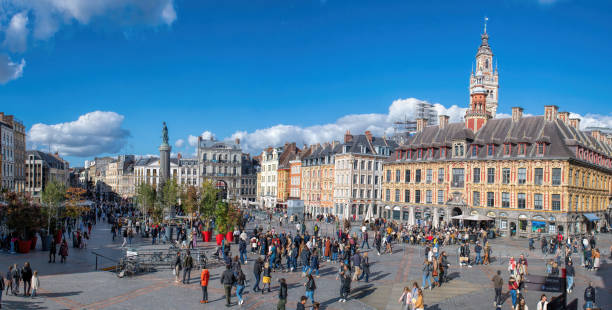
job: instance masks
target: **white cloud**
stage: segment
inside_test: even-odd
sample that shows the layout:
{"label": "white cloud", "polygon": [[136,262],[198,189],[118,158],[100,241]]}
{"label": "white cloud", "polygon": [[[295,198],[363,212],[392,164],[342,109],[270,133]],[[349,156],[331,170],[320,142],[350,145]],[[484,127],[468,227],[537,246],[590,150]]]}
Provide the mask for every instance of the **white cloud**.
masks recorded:
{"label": "white cloud", "polygon": [[54,124],[50,125],[39,123],[32,126],[28,133],[27,142],[36,145],[45,145],[46,150],[50,149],[53,152],[58,152],[63,156],[90,157],[102,154],[110,154],[117,153],[127,144],[127,139],[130,135],[129,131],[122,127],[124,116],[113,112],[95,111],[80,116],[76,121]]}
{"label": "white cloud", "polygon": [[[389,136],[393,134],[393,122],[406,119],[410,120],[415,118],[418,104],[427,102],[416,98],[396,99],[389,107],[387,114],[352,114],[341,117],[333,123],[304,127],[281,124],[266,128],[256,130],[252,132],[238,131],[231,135],[227,140],[241,139],[241,145],[246,152],[258,152],[265,147],[281,145],[287,142],[295,142],[299,145],[319,143],[336,140],[341,141],[345,132],[349,130],[354,134],[362,134],[367,130],[378,136],[385,135]],[[448,115],[452,122],[458,122],[463,120],[466,109],[454,105],[448,108],[437,103],[432,106],[439,115]]]}
{"label": "white cloud", "polygon": [[[198,143],[198,136],[190,135],[188,137],[188,144],[192,147],[196,147]],[[202,133],[200,136],[203,140],[209,140],[212,138],[214,138],[214,134],[211,132],[207,130],[203,132]]]}
{"label": "white cloud", "polygon": [[581,118],[580,125],[581,129],[584,129],[588,127],[601,127],[612,128],[612,114],[608,115],[605,115],[589,113],[585,114],[584,116],[576,113],[570,113],[570,118]]}
{"label": "white cloud", "polygon": [[177,141],[176,139],[175,146],[179,148],[180,148],[184,146],[185,142],[185,140],[183,139],[178,139]]}
{"label": "white cloud", "polygon": [[155,26],[160,25],[171,25],[176,19],[176,12],[174,6],[174,0],[57,0],[7,0],[5,7],[1,14],[6,18],[17,11],[30,13],[33,17],[33,31],[35,39],[47,39],[54,35],[62,25],[77,22],[81,24],[87,24],[96,19],[105,19],[116,25],[122,26],[143,25]]}
{"label": "white cloud", "polygon": [[29,33],[29,29],[27,27],[28,23],[28,19],[27,12],[21,12],[12,16],[8,27],[5,32],[5,39],[3,45],[13,52],[24,52],[27,47],[27,38]]}
{"label": "white cloud", "polygon": [[21,62],[17,63],[13,62],[9,56],[5,54],[0,54],[0,84],[4,84],[10,81],[21,77],[23,73],[23,70],[26,64],[25,60],[21,58]]}

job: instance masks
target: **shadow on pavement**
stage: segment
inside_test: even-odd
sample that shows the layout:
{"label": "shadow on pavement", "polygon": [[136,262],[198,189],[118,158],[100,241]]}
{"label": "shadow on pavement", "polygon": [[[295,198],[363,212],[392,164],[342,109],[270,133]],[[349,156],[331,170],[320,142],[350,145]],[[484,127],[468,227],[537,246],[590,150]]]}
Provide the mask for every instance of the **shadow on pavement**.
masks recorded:
{"label": "shadow on pavement", "polygon": [[82,291],[74,291],[72,292],[59,292],[39,293],[38,296],[40,297],[53,298],[62,297],[66,297],[78,295],[82,293]]}
{"label": "shadow on pavement", "polygon": [[42,302],[37,302],[31,301],[31,299],[27,300],[21,301],[6,300],[2,301],[2,305],[9,309],[35,310],[36,309],[47,309],[47,307],[43,306],[42,307]]}

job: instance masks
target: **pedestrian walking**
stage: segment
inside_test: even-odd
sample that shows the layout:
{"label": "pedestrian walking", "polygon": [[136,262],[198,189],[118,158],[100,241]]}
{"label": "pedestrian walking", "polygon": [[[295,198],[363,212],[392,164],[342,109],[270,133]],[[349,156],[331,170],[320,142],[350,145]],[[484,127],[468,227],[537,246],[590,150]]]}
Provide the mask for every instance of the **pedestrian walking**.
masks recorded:
{"label": "pedestrian walking", "polygon": [[38,275],[38,271],[34,271],[31,280],[31,289],[32,289],[31,293],[31,297],[33,297],[37,296],[37,292],[39,288],[40,284],[39,276]]}
{"label": "pedestrian walking", "polygon": [[66,240],[64,238],[63,240],[59,250],[61,258],[60,261],[61,263],[65,263],[68,255],[68,245]]}
{"label": "pedestrian walking", "polygon": [[305,296],[301,296],[300,300],[297,304],[296,306],[296,310],[305,310],[305,306],[307,299],[307,297]]}
{"label": "pedestrian walking", "polygon": [[32,276],[33,276],[32,270],[29,262],[25,262],[24,266],[21,271],[21,277],[23,281],[24,291],[24,296],[26,296],[30,295],[31,285]]}
{"label": "pedestrian walking", "polygon": [[595,302],[596,298],[595,291],[594,287],[592,286],[592,282],[589,282],[589,286],[585,289],[584,296],[585,303],[584,308],[587,309],[591,309],[595,308]]}
{"label": "pedestrian walking", "polygon": [[51,243],[49,251],[49,263],[55,263],[57,249],[57,245],[55,241],[55,238],[51,238]]}
{"label": "pedestrian walking", "polygon": [[1,272],[0,273],[0,308],[2,308],[2,294],[6,287],[5,283],[5,279]]}
{"label": "pedestrian walking", "polygon": [[187,250],[183,265],[183,276],[182,283],[185,284],[189,284],[190,279],[191,271],[193,267],[193,259],[191,255],[189,250]]}
{"label": "pedestrian walking", "polygon": [[516,282],[514,277],[510,277],[508,284],[508,287],[512,302],[512,308],[513,310],[516,306],[517,304],[517,292],[519,288],[518,283]]}
{"label": "pedestrian walking", "polygon": [[6,294],[8,297],[9,293],[12,293],[13,289],[13,281],[12,276],[13,270],[13,266],[9,266],[9,269],[4,280],[5,284]]}
{"label": "pedestrian walking", "polygon": [[548,300],[547,302],[547,297],[544,293],[543,295],[542,293],[540,301],[537,303],[536,310],[547,310]]}
{"label": "pedestrian walking", "polygon": [[263,269],[263,277],[262,281],[263,285],[261,291],[263,295],[267,283],[268,288],[268,292],[272,291],[271,290],[271,273],[272,271],[269,262],[265,262]]}
{"label": "pedestrian walking", "polygon": [[527,307],[526,302],[524,298],[521,298],[519,302],[517,304],[513,309],[514,310],[528,310],[528,305]]}
{"label": "pedestrian walking", "polygon": [[495,295],[494,304],[497,308],[501,308],[502,299],[501,295],[502,297],[503,280],[501,276],[501,270],[498,270],[496,274],[492,279],[492,281],[494,285]]}
{"label": "pedestrian walking", "polygon": [[398,301],[400,304],[402,308],[402,310],[410,310],[410,308],[412,304],[412,296],[411,291],[409,287],[404,287],[404,289]]}
{"label": "pedestrian walking", "polygon": [[422,289],[419,288],[418,290],[418,294],[415,301],[414,308],[416,310],[424,310],[424,300],[423,296]]}
{"label": "pedestrian walking", "polygon": [[279,300],[277,304],[277,310],[285,310],[286,304],[287,303],[288,289],[285,278],[282,278],[278,280],[280,284],[279,291],[279,297],[278,295]]}
{"label": "pedestrian walking", "polygon": [[225,295],[226,299],[226,307],[230,307],[231,305],[231,290],[236,281],[234,274],[231,270],[231,266],[230,265],[226,265],[226,269],[223,273],[220,279],[221,284],[224,286]]}
{"label": "pedestrian walking", "polygon": [[242,296],[243,291],[245,286],[246,278],[242,270],[240,268],[237,273],[236,286],[236,295],[238,299],[238,304],[241,305],[243,304],[244,300]]}
{"label": "pedestrian walking", "polygon": [[307,282],[304,284],[305,288],[305,294],[307,298],[311,300],[311,301],[314,305],[315,300],[314,299],[314,293],[316,288],[316,284],[312,275],[313,274],[309,274],[307,277]]}
{"label": "pedestrian walking", "polygon": [[19,293],[19,289],[21,276],[21,270],[19,269],[17,264],[14,264],[13,267],[12,273],[11,275],[13,280],[12,287],[12,293],[13,295],[17,295]]}
{"label": "pedestrian walking", "polygon": [[199,302],[204,304],[208,302],[208,291],[207,289],[209,281],[210,275],[209,270],[206,268],[205,264],[202,268],[200,280],[200,284],[202,289],[202,300]]}
{"label": "pedestrian walking", "polygon": [[572,292],[573,288],[574,281],[575,271],[572,260],[570,259],[567,264],[566,269],[567,290],[567,292],[568,294]]}
{"label": "pedestrian walking", "polygon": [[180,252],[177,252],[177,256],[174,263],[174,268],[173,273],[175,277],[175,282],[177,282],[177,284],[180,280],[180,272],[182,268],[182,263],[181,256]]}
{"label": "pedestrian walking", "polygon": [[260,290],[259,285],[263,268],[263,261],[261,257],[260,257],[255,261],[253,271],[254,277],[254,281],[255,283],[253,287],[253,291],[256,292]]}
{"label": "pedestrian walking", "polygon": [[358,280],[360,280],[365,277],[365,282],[368,283],[369,281],[370,271],[370,267],[368,255],[368,252],[365,252],[361,260],[361,267],[362,273]]}
{"label": "pedestrian walking", "polygon": [[[432,268],[428,260],[426,259],[425,259],[423,264],[422,275],[422,285],[423,289],[428,289],[426,288],[432,289],[432,285],[431,276]],[[428,283],[428,286],[426,286],[426,283]]]}

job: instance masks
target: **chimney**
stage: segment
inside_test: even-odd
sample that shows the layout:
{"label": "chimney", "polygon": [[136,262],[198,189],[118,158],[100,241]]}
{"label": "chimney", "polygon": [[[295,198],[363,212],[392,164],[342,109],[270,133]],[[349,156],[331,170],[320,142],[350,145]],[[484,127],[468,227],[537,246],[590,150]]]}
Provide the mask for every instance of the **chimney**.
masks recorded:
{"label": "chimney", "polygon": [[580,118],[571,118],[569,119],[570,123],[570,126],[576,128],[574,129],[579,130],[580,124]]}
{"label": "chimney", "polygon": [[512,118],[513,122],[517,122],[518,121],[522,118],[523,112],[523,108],[519,107],[512,107]]}
{"label": "chimney", "polygon": [[417,125],[416,123],[417,129],[416,127],[417,132],[422,132],[425,127],[427,123],[427,120],[424,118],[418,118],[416,121]]}
{"label": "chimney", "polygon": [[238,145],[240,144],[240,139],[238,138],[235,139],[235,144]]}
{"label": "chimney", "polygon": [[347,143],[351,142],[353,138],[353,137],[350,132],[351,131],[347,130],[344,137],[344,142]]}
{"label": "chimney", "polygon": [[554,105],[546,105],[545,108],[544,116],[546,121],[553,121],[557,119],[558,107]]}
{"label": "chimney", "polygon": [[602,136],[601,137],[601,132],[598,130],[593,130],[592,132],[591,130],[591,135],[597,140],[601,140]]}
{"label": "chimney", "polygon": [[183,158],[182,157],[181,153],[179,153],[178,152],[177,157],[179,160]]}
{"label": "chimney", "polygon": [[372,135],[370,131],[368,129],[366,132],[365,130],[365,135],[369,142],[371,143],[372,141]]}
{"label": "chimney", "polygon": [[568,124],[569,118],[569,112],[559,112],[558,115],[559,119],[560,119],[566,124]]}
{"label": "chimney", "polygon": [[439,127],[440,129],[444,129],[448,124],[449,120],[449,116],[447,115],[439,115]]}

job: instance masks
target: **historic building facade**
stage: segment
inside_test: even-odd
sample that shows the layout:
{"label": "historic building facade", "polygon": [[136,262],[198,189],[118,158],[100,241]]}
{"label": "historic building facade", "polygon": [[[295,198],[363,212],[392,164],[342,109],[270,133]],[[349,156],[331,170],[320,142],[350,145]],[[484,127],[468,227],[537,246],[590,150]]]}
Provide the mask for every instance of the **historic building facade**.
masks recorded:
{"label": "historic building facade", "polygon": [[367,130],[364,135],[353,135],[347,131],[344,138],[344,142],[341,147],[341,152],[335,155],[334,162],[333,214],[344,219],[368,219],[379,217],[384,207],[380,204],[382,186],[383,164],[397,145],[394,141],[379,137],[375,137]]}
{"label": "historic building facade", "polygon": [[[418,120],[417,133],[406,138],[404,143],[393,153],[384,166],[384,202],[388,211],[382,215],[389,219],[413,224],[424,223],[435,226],[451,222],[451,217],[459,215],[489,217],[487,224],[495,226],[505,235],[527,235],[541,233],[582,233],[602,225],[609,212],[612,189],[612,139],[598,131],[586,132],[580,130],[579,119],[569,119],[569,112],[559,112],[556,106],[545,106],[543,116],[523,116],[523,110],[518,107],[512,108],[512,118],[494,119],[497,100],[497,87],[491,88],[485,80],[477,80],[470,86],[470,104],[463,123],[449,123],[447,116],[440,116],[438,126],[426,126],[424,120]],[[478,69],[486,70],[493,61],[485,32],[477,57]],[[493,75],[497,83],[497,72]]]}
{"label": "historic building facade", "polygon": [[63,184],[67,186],[69,185],[69,179],[70,171],[68,162],[64,160],[57,154],[51,154],[39,151],[28,151],[26,160],[25,161],[25,175],[26,179],[25,186],[25,190],[35,201],[41,202],[42,194],[48,182],[55,181]]}
{"label": "historic building facade", "polygon": [[305,207],[305,211],[314,215],[322,214],[327,215],[333,214],[335,156],[342,151],[342,145],[336,141],[320,145],[314,145],[310,147],[309,153],[302,158],[302,179],[301,196]]}
{"label": "historic building facade", "polygon": [[200,176],[198,185],[206,181],[210,181],[218,187],[226,186],[227,198],[232,201],[237,201],[240,199],[241,187],[242,165],[242,153],[239,138],[232,142],[224,141],[217,141],[213,138],[209,139],[198,138],[197,156]]}
{"label": "historic building facade", "polygon": [[11,191],[20,192],[25,192],[25,172],[26,150],[26,138],[25,127],[21,121],[17,119],[12,115],[6,115],[0,111],[0,187]]}

